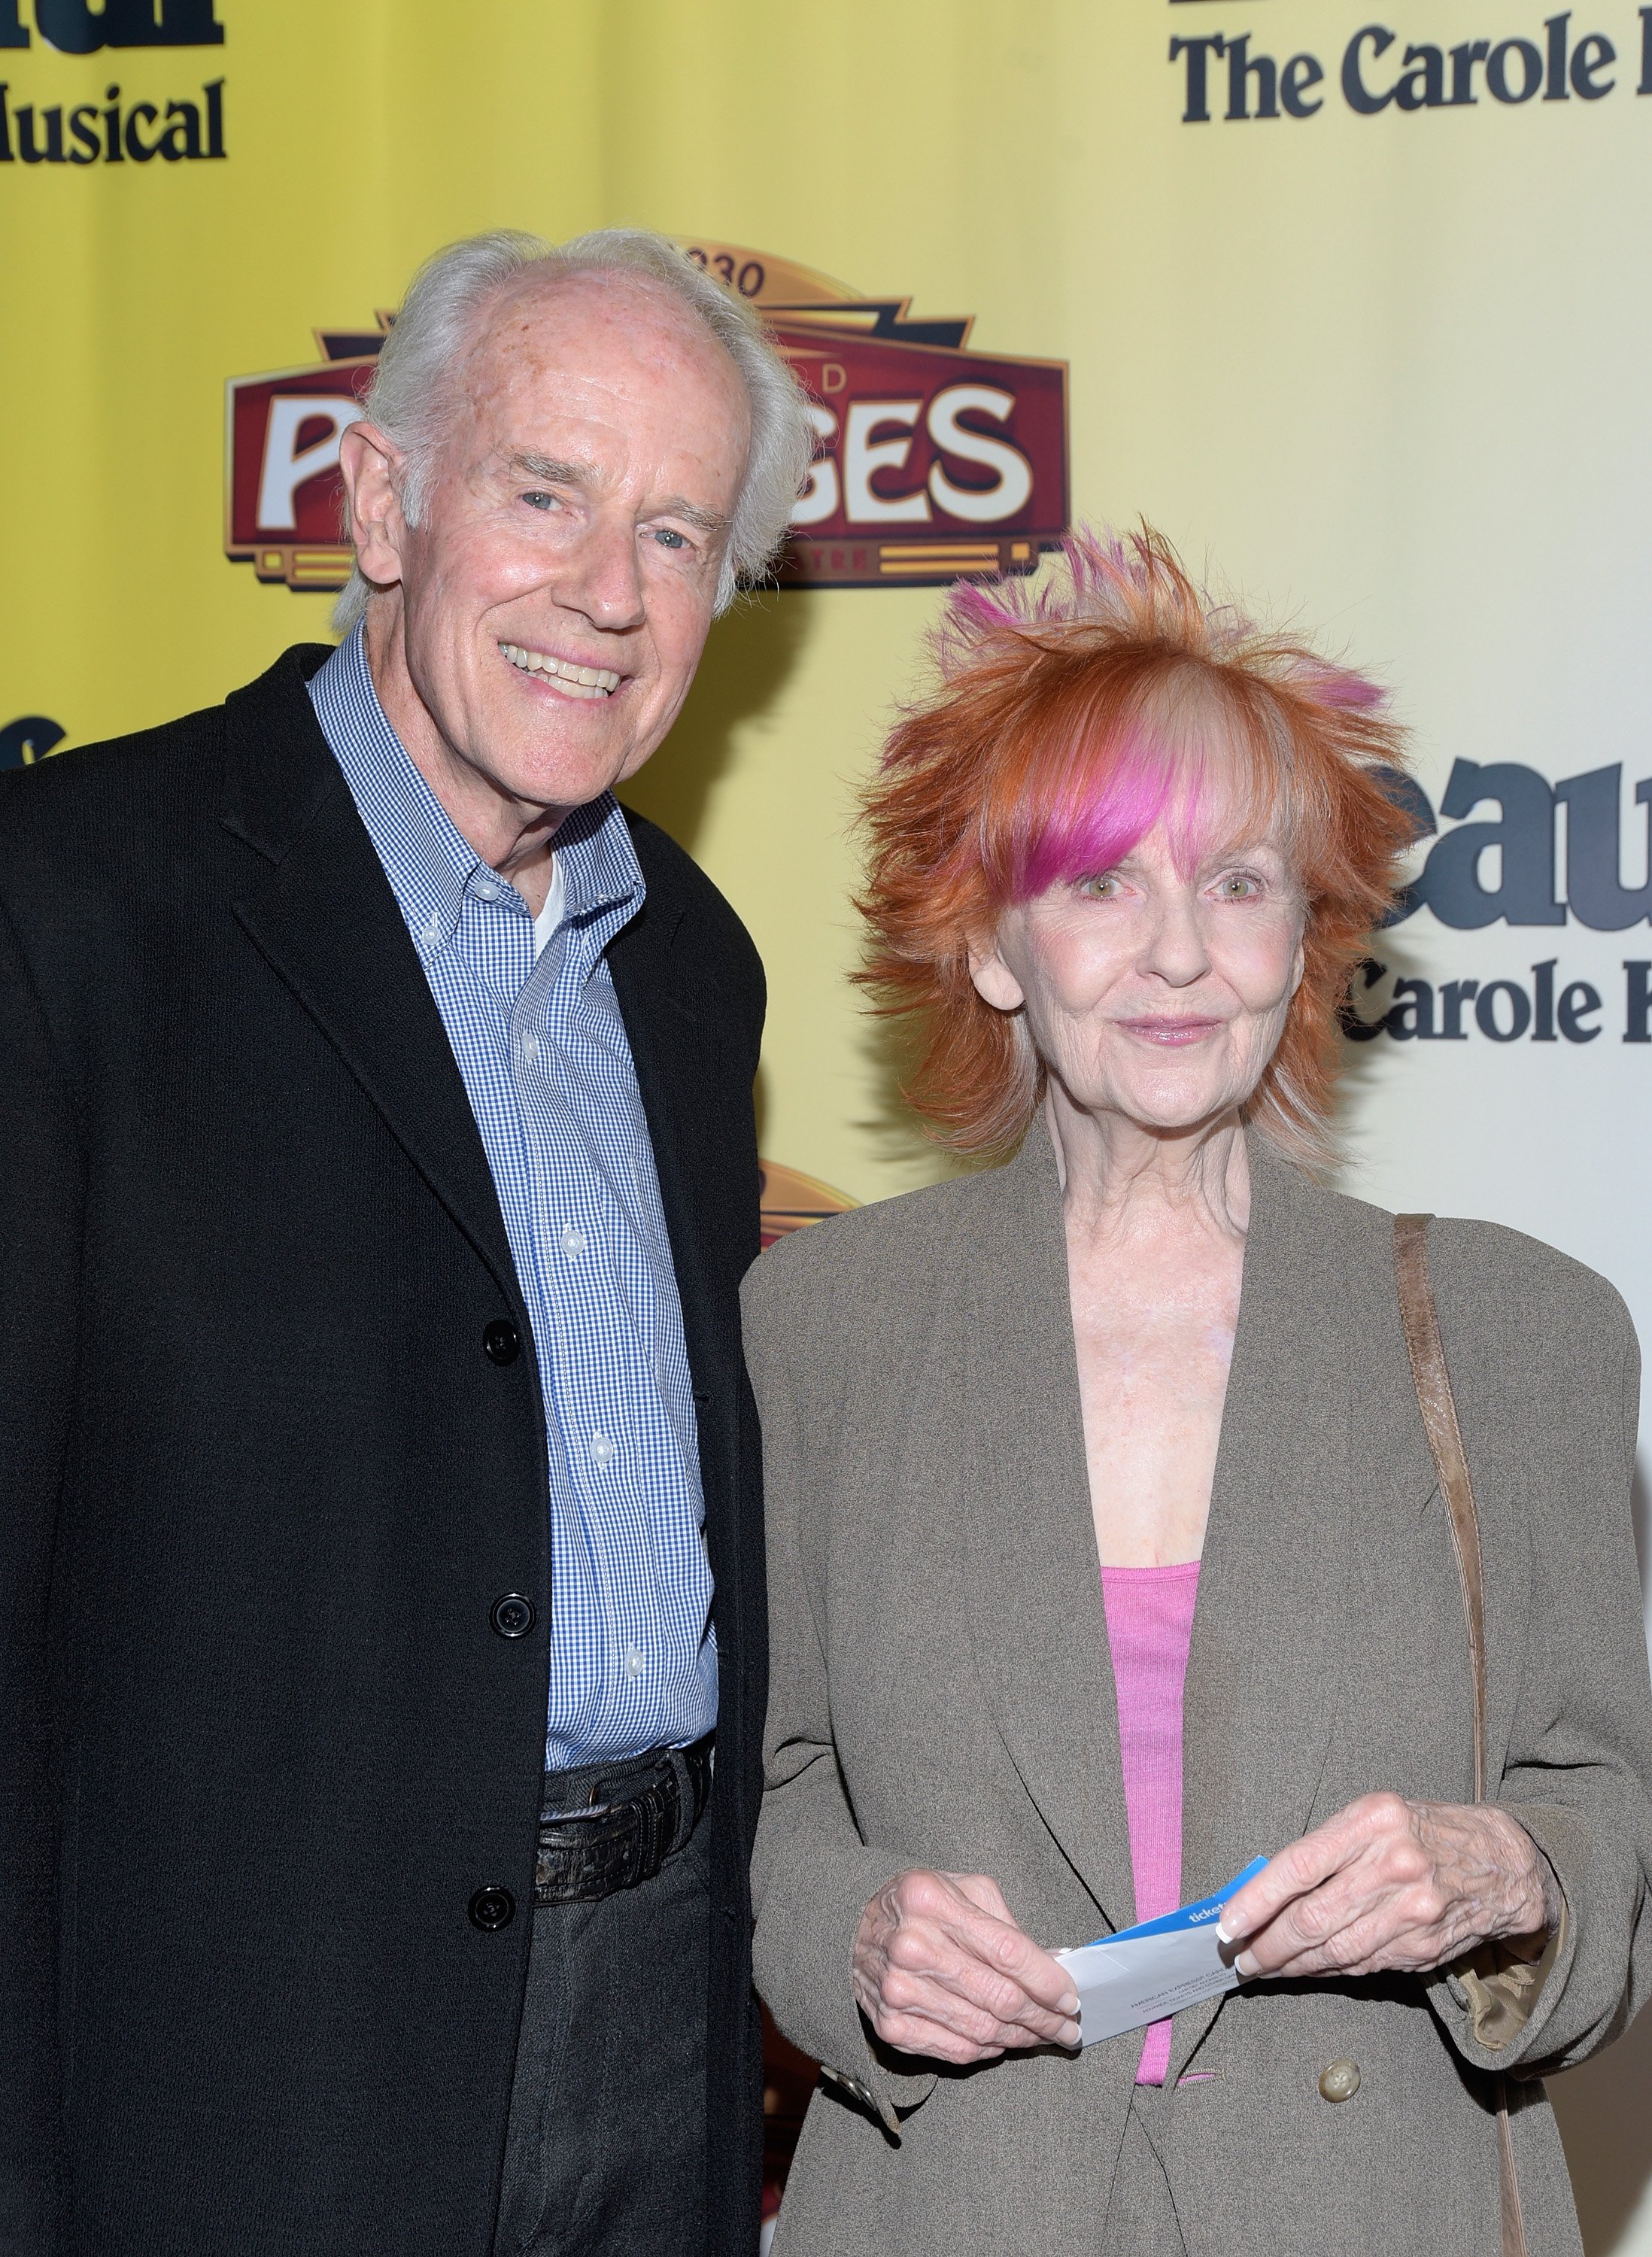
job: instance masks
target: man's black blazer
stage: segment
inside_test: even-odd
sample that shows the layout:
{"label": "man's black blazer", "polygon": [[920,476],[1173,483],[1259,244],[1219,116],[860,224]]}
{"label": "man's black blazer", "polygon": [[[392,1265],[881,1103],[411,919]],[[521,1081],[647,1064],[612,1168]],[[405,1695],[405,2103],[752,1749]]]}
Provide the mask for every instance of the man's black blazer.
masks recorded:
{"label": "man's black blazer", "polygon": [[[479,1134],[422,967],[304,688],[326,651],[301,647],[221,708],[4,778],[0,821],[0,2251],[37,2257],[488,2257],[528,1949],[550,1623],[546,1444],[531,1331]],[[756,2245],[761,2088],[745,1871],[759,1792],[766,1663],[759,1450],[739,1348],[736,1287],[759,1246],[752,1090],[763,1011],[761,966],[733,911],[662,832],[632,818],[648,897],[608,952],[654,1143],[695,1390],[720,1663],[710,2033],[711,2246],[748,2257]],[[499,1933],[473,1926],[467,1907],[489,1885],[512,1891],[519,1915]],[[531,1636],[497,1636],[490,1609],[513,1590],[536,1600]],[[514,1362],[490,1361],[484,1332],[508,1317],[525,1344]]]}

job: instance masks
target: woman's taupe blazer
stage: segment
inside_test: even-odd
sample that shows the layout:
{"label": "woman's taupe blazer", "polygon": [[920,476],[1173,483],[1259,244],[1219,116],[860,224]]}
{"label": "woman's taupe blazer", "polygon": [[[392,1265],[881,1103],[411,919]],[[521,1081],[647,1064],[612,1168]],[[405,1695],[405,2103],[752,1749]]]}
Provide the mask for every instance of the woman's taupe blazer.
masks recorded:
{"label": "woman's taupe blazer", "polygon": [[[747,1350],[765,1432],[773,1652],[765,1800],[755,1864],[758,1982],[784,2032],[825,2064],[794,2163],[775,2257],[1027,2257],[1095,2246],[1126,2118],[1140,2035],[931,2076],[872,2044],[851,1991],[851,1946],[864,1904],[895,1872],[914,1865],[994,1875],[1021,1925],[1048,1948],[1081,1944],[1134,1918],[1112,1670],[1087,1487],[1059,1192],[1049,1143],[1039,1125],[1010,1165],[824,1221],[762,1256],[745,1284]],[[1619,1296],[1598,1277],[1534,1241],[1488,1224],[1442,1220],[1430,1233],[1437,1302],[1482,1519],[1488,1653],[1487,1794],[1515,1813],[1552,1861],[1569,1907],[1564,1946],[1500,2050],[1486,2043],[1472,1992],[1445,1976],[1255,1985],[1176,2016],[1169,2083],[1154,2129],[1190,2257],[1498,2257],[1499,2145],[1487,2071],[1506,2070],[1531,2257],[1579,2251],[1566,2169],[1540,2073],[1579,2060],[1620,2032],[1652,1983],[1652,1707],[1628,1500],[1638,1392],[1637,1343]],[[1252,1137],[1253,1218],[1185,1691],[1183,1896],[1195,1898],[1378,1786],[1420,1798],[1472,1800],[1472,1709],[1460,1582],[1400,1331],[1387,1214],[1320,1189]],[[1333,2105],[1317,2082],[1333,2060],[1359,2064],[1358,2092]]]}

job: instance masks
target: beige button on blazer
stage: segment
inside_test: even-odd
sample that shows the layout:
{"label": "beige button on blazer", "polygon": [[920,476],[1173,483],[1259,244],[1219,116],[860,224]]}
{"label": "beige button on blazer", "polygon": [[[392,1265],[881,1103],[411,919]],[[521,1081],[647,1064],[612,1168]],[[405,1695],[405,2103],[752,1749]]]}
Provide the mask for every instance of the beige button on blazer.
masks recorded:
{"label": "beige button on blazer", "polygon": [[[772,1689],[755,1884],[758,1983],[782,2028],[829,2070],[808,2112],[775,2257],[1027,2257],[1098,2247],[1129,2105],[1140,2035],[940,2073],[872,2042],[851,1992],[851,1945],[864,1904],[896,1871],[917,1865],[993,1874],[1027,1930],[1049,1948],[1085,1942],[1134,1917],[1113,1687],[1085,1469],[1059,1189],[1048,1140],[1039,1124],[1009,1166],[823,1221],[762,1256],[745,1287],[747,1352],[765,1431],[772,1603]],[[1445,1976],[1257,1985],[1176,2016],[1168,2084],[1153,2125],[1191,2257],[1498,2257],[1499,2154],[1487,2071],[1506,2072],[1531,2257],[1579,2251],[1564,2161],[1540,2075],[1608,2043],[1652,1986],[1652,1706],[1628,1507],[1639,1360],[1627,1311],[1601,1278],[1527,1237],[1485,1223],[1443,1221],[1430,1233],[1437,1298],[1482,1519],[1488,1653],[1487,1794],[1515,1813],[1551,1859],[1568,1900],[1567,1932],[1525,2018],[1495,2050],[1476,2035],[1472,1994]],[[1472,1706],[1458,1574],[1400,1332],[1389,1215],[1318,1187],[1252,1136],[1253,1214],[1184,1699],[1183,1895],[1198,1896],[1373,1788],[1463,1801],[1472,1797]]]}

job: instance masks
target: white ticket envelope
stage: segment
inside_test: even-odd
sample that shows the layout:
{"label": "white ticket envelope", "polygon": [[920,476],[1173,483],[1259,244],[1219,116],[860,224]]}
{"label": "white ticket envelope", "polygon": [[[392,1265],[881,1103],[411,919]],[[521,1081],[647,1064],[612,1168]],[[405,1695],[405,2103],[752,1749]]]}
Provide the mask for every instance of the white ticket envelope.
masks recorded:
{"label": "white ticket envelope", "polygon": [[1188,2006],[1237,1987],[1239,1978],[1221,1956],[1217,1930],[1222,1907],[1268,1862],[1258,1857],[1219,1892],[1159,1918],[1083,1947],[1056,1951],[1053,1956],[1070,1973],[1078,1995],[1081,2044],[1085,2046],[1162,2019]]}

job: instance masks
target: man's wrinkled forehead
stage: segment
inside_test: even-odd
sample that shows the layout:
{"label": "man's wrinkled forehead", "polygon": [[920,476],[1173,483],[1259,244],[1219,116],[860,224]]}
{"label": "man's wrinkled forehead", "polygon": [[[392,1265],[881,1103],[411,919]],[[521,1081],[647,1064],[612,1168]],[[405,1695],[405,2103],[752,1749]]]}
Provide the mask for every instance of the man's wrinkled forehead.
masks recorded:
{"label": "man's wrinkled forehead", "polygon": [[480,314],[459,374],[459,388],[474,414],[484,414],[505,402],[596,407],[622,400],[639,380],[664,378],[682,386],[685,424],[696,424],[709,415],[743,432],[750,424],[745,389],[731,356],[688,306],[653,277],[623,272],[538,274],[530,270],[509,282]]}

